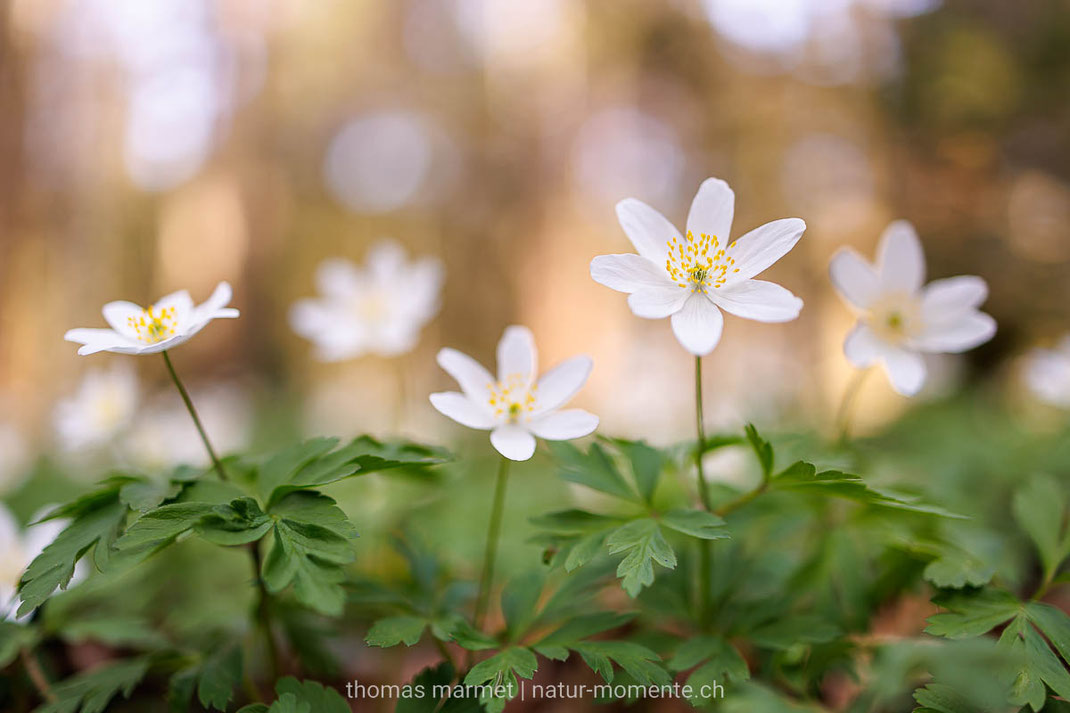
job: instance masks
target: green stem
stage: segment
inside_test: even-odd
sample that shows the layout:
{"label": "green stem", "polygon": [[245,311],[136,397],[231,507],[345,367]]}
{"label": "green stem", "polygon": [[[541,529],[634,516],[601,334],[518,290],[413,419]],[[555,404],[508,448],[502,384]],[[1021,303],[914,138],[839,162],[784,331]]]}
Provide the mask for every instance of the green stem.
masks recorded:
{"label": "green stem", "polygon": [[258,588],[258,598],[255,617],[265,639],[267,646],[270,680],[274,681],[278,679],[281,666],[279,649],[271,627],[270,596],[265,583],[261,575],[262,567],[262,560],[257,542],[253,542],[248,545],[253,559],[254,575]]}
{"label": "green stem", "polygon": [[55,703],[57,698],[50,686],[49,682],[32,651],[26,647],[22,647],[19,652],[20,659],[29,678],[38,692],[42,699],[49,703]]}
{"label": "green stem", "polygon": [[[708,513],[713,511],[709,487],[704,474],[703,459],[705,448],[705,435],[703,409],[701,357],[695,356],[695,397],[697,438],[695,456],[699,494],[704,508]],[[698,617],[703,626],[708,623],[711,615],[712,546],[710,540],[701,540],[700,543]]]}
{"label": "green stem", "polygon": [[500,462],[493,499],[491,518],[489,523],[484,555],[484,559],[476,605],[474,620],[475,628],[482,630],[489,603],[504,507],[508,473],[510,461],[503,456]]}
{"label": "green stem", "polygon": [[846,388],[836,415],[836,425],[839,436],[839,443],[844,444],[849,440],[851,419],[853,412],[853,406],[862,385],[871,368],[864,368],[856,371]]}
{"label": "green stem", "polygon": [[188,393],[173,366],[167,350],[161,352],[170,375],[193,421],[215,469],[221,480],[228,480],[224,467],[215,452]]}
{"label": "green stem", "polygon": [[714,510],[714,514],[722,517],[748,504],[766,491],[769,486],[769,480],[768,476],[764,476],[760,485],[756,488]]}

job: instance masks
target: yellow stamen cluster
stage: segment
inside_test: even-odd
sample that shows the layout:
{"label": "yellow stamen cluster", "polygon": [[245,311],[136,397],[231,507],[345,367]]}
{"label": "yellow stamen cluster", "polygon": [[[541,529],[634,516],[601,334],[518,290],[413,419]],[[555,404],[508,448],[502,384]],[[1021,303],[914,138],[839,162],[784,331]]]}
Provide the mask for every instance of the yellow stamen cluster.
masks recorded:
{"label": "yellow stamen cluster", "polygon": [[151,307],[144,310],[138,315],[128,317],[128,324],[134,331],[138,340],[149,344],[154,344],[174,336],[177,332],[178,325],[175,306],[158,309]]}
{"label": "yellow stamen cluster", "polygon": [[675,236],[667,242],[668,254],[665,265],[671,279],[681,287],[702,291],[709,287],[718,288],[724,285],[730,274],[739,272],[739,268],[734,267],[736,260],[726,254],[726,250],[731,250],[735,245],[721,247],[718,237],[703,233],[696,239],[691,231],[687,231],[686,242],[682,242]]}
{"label": "yellow stamen cluster", "polygon": [[511,374],[506,380],[486,385],[490,393],[489,403],[493,410],[496,417],[507,416],[509,423],[515,423],[523,415],[534,410],[536,401],[536,384],[529,384],[525,376],[518,374]]}

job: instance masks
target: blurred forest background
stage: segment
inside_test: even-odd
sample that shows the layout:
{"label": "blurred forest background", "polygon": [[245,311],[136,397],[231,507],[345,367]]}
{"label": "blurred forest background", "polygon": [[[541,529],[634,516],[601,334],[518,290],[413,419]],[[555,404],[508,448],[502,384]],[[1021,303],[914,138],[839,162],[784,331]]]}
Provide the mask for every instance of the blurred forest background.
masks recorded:
{"label": "blurred forest background", "polygon": [[[829,287],[825,268],[836,247],[850,243],[869,255],[882,228],[894,217],[914,221],[926,247],[930,277],[975,273],[988,279],[999,335],[979,350],[938,362],[926,391],[930,399],[977,383],[1014,405],[1023,389],[1016,358],[1033,345],[1054,342],[1066,329],[1070,298],[1070,5],[1064,0],[586,0],[395,0],[3,0],[0,13],[0,474],[10,492],[39,453],[55,450],[54,408],[90,366],[136,361],[143,387],[136,424],[147,462],[182,459],[198,449],[157,360],[100,355],[80,359],[61,336],[71,326],[100,326],[99,305],[118,298],[147,304],[169,291],[187,287],[200,302],[220,279],[232,282],[242,319],[214,325],[175,355],[224,451],[299,433],[397,432],[433,441],[458,433],[429,407],[425,394],[451,383],[433,362],[437,348],[453,345],[488,363],[503,326],[519,322],[534,328],[546,365],[581,351],[595,357],[593,378],[576,403],[601,415],[604,432],[665,442],[691,435],[691,360],[671,337],[668,322],[634,319],[622,298],[588,279],[591,256],[630,250],[612,209],[621,197],[639,197],[681,224],[698,183],[709,174],[727,179],[737,191],[736,235],[777,217],[800,216],[810,225],[799,247],[769,274],[807,301],[800,320],[776,327],[729,318],[722,346],[706,362],[711,422],[735,428],[744,417],[786,428],[829,422],[851,372],[840,347],[853,318]],[[360,258],[383,235],[446,263],[443,308],[411,355],[319,365],[286,321],[294,300],[313,294],[313,269],[326,257]],[[870,379],[857,416],[863,430],[887,422],[907,407],[881,379]],[[81,455],[75,465],[95,479],[103,469]]]}

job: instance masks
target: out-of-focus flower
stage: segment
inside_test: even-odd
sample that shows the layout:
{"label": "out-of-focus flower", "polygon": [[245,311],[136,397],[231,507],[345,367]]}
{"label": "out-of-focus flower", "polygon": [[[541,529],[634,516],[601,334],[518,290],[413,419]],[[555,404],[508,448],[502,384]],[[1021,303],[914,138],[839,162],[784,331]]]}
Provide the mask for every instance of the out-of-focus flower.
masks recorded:
{"label": "out-of-focus flower", "polygon": [[[165,470],[181,464],[200,466],[208,465],[210,461],[194,425],[183,405],[172,396],[168,396],[167,401],[150,406],[137,419],[120,445],[122,454],[134,466],[151,471]],[[251,413],[248,399],[239,387],[228,384],[216,384],[191,388],[191,395],[203,424],[220,454],[241,450],[249,443]]]}
{"label": "out-of-focus flower", "polygon": [[22,434],[13,424],[0,422],[0,493],[13,491],[24,481],[28,474],[29,449]]}
{"label": "out-of-focus flower", "polygon": [[91,369],[87,371],[76,393],[58,403],[54,413],[54,425],[62,447],[69,451],[75,451],[108,443],[130,425],[137,407],[139,391],[136,373],[128,364],[115,363],[110,369]]}
{"label": "out-of-focus flower", "polygon": [[[34,525],[22,532],[13,515],[6,506],[0,503],[0,620],[16,621],[18,605],[16,594],[18,583],[29,564],[60,534],[67,524],[64,520],[50,520]],[[68,587],[84,579],[86,575],[84,560],[76,568]],[[37,512],[29,521],[34,524],[54,508],[47,506]],[[29,618],[29,613],[20,619]]]}
{"label": "out-of-focus flower", "polygon": [[1070,334],[1067,334],[1054,349],[1035,348],[1027,357],[1025,363],[1025,377],[1027,385],[1037,398],[1046,403],[1064,409],[1070,409]]}
{"label": "out-of-focus flower", "polygon": [[295,332],[315,343],[317,357],[326,362],[348,359],[367,353],[392,356],[410,351],[417,343],[420,330],[439,310],[443,271],[440,260],[428,257],[408,262],[401,246],[394,241],[381,241],[371,248],[364,268],[342,259],[331,259],[321,263],[316,276],[321,298],[299,300],[291,309],[290,322]]}
{"label": "out-of-focus flower", "polygon": [[104,305],[102,312],[111,329],[78,328],[67,331],[64,340],[83,344],[78,350],[79,356],[105,351],[126,354],[144,354],[161,352],[186,342],[215,318],[235,318],[240,315],[237,309],[226,307],[233,294],[228,282],[221,282],[206,302],[195,306],[187,290],[182,290],[164,297],[148,308],[125,301],[114,301]]}
{"label": "out-of-focus flower", "polygon": [[584,355],[566,360],[537,378],[537,351],[531,331],[523,326],[509,326],[505,331],[497,347],[498,376],[497,380],[476,361],[459,351],[448,348],[440,350],[437,357],[438,364],[458,382],[462,392],[443,392],[430,394],[431,404],[444,415],[470,428],[491,431],[490,441],[496,450],[510,460],[525,461],[533,455],[538,437],[548,440],[568,440],[588,435],[598,427],[598,417],[582,409],[560,409],[584,386],[592,367],[592,360]]}
{"label": "out-of-focus flower", "polygon": [[619,222],[639,254],[598,255],[590,264],[592,279],[617,291],[629,293],[628,304],[636,316],[653,319],[671,317],[672,328],[681,346],[698,356],[710,353],[719,342],[724,323],[720,308],[738,316],[764,322],[784,322],[797,318],[803,302],[783,287],[771,282],[752,279],[792,249],[804,232],[807,225],[799,218],[780,219],[756,228],[730,244],[728,240],[734,213],[734,194],[726,182],[712,177],[702,183],[688,214],[686,238],[659,212],[632,197],[617,204]]}
{"label": "out-of-focus flower", "polygon": [[880,361],[895,391],[910,397],[917,393],[925,381],[926,368],[922,353],[960,353],[986,342],[996,333],[996,323],[992,317],[977,310],[988,295],[987,284],[981,277],[961,276],[932,281],[924,287],[925,265],[921,244],[912,225],[905,221],[894,221],[883,233],[878,247],[876,263],[872,265],[850,248],[841,249],[830,262],[830,277],[841,297],[860,315],[858,323],[845,340],[844,351],[850,363],[862,369]]}

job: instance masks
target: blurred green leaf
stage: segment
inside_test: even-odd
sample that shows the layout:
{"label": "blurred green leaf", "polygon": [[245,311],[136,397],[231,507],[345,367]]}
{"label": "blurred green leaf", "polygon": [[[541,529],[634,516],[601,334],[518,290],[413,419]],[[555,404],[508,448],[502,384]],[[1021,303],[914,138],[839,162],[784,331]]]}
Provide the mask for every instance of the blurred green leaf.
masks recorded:
{"label": "blurred green leaf", "polygon": [[57,700],[40,706],[35,713],[102,713],[116,695],[122,694],[124,698],[129,698],[132,692],[146,674],[150,663],[148,658],[139,657],[108,664],[74,676],[52,687],[52,691]]}
{"label": "blurred green leaf", "polygon": [[660,686],[670,684],[671,677],[660,664],[660,657],[648,648],[632,642],[616,641],[584,641],[573,646],[592,670],[599,674],[609,684],[615,679],[611,662],[615,663],[642,686]]}
{"label": "blurred green leaf", "polygon": [[689,510],[675,509],[661,515],[660,520],[665,526],[682,533],[706,540],[722,539],[729,538],[730,534],[725,527],[725,522],[721,517],[702,510]]}
{"label": "blurred green leaf", "polygon": [[1045,579],[1049,579],[1066,556],[1070,537],[1066,530],[1067,495],[1062,486],[1053,478],[1047,475],[1036,475],[1014,493],[1012,508],[1016,522],[1030,537],[1037,548],[1044,571]]}
{"label": "blurred green leaf", "polygon": [[982,635],[1016,616],[1021,609],[1021,604],[1014,596],[1004,591],[988,588],[977,591],[949,592],[933,598],[933,602],[949,612],[932,615],[928,619],[927,633],[952,639],[970,638]]}
{"label": "blurred green leaf", "polygon": [[649,518],[642,518],[631,522],[613,531],[606,540],[606,544],[611,554],[625,554],[617,569],[617,576],[622,579],[622,587],[632,598],[636,597],[643,588],[652,585],[655,576],[653,568],[654,562],[672,570],[677,564],[676,555],[666,540],[657,522]]}
{"label": "blurred green leaf", "polygon": [[746,437],[759,462],[763,475],[766,479],[770,477],[772,473],[774,464],[774,453],[771,445],[768,441],[761,437],[756,428],[753,424],[748,423],[745,427],[745,431]]}
{"label": "blurred green leaf", "polygon": [[555,441],[550,443],[551,450],[558,461],[561,477],[566,481],[576,483],[613,496],[627,500],[637,500],[637,495],[620,473],[610,456],[599,443],[592,443],[586,453],[567,441]]}
{"label": "blurred green leaf", "polygon": [[377,620],[372,626],[365,638],[366,643],[371,646],[390,647],[403,643],[407,646],[411,646],[418,642],[428,623],[425,619],[413,616],[395,616]]}

